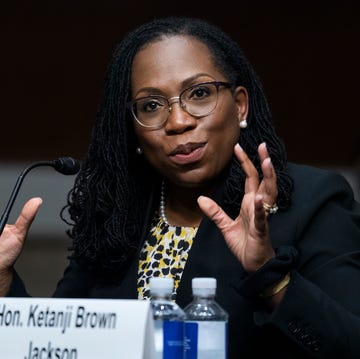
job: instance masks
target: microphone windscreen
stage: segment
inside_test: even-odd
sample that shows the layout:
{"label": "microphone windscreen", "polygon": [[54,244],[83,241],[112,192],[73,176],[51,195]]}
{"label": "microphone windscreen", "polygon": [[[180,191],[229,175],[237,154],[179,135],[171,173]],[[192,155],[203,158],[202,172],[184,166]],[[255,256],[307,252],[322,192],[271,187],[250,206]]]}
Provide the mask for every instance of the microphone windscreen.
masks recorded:
{"label": "microphone windscreen", "polygon": [[73,175],[79,172],[80,168],[80,162],[71,157],[61,157],[55,160],[54,161],[54,166],[55,170],[65,175]]}

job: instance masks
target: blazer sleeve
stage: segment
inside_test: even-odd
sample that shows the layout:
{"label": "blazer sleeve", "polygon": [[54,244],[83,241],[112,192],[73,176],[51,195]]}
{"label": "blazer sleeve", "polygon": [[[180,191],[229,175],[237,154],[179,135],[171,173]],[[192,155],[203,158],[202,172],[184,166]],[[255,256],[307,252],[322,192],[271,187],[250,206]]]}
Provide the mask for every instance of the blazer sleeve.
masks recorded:
{"label": "blazer sleeve", "polygon": [[[59,281],[55,290],[52,296],[60,298],[88,298],[90,290],[93,281],[93,277],[90,272],[85,269],[75,261],[73,259],[66,268],[62,277]],[[12,281],[8,292],[6,296],[9,297],[32,297],[27,291],[25,285],[23,281],[16,271],[14,270],[13,280]]]}
{"label": "blazer sleeve", "polygon": [[13,278],[8,292],[6,296],[9,297],[30,297],[30,296],[26,289],[23,281],[16,271],[15,269],[13,273]]}
{"label": "blazer sleeve", "polygon": [[296,176],[293,203],[288,215],[277,222],[275,215],[270,225],[277,228],[271,236],[283,238],[280,234],[281,230],[287,231],[291,226],[293,232],[293,245],[297,248],[299,255],[297,268],[291,273],[291,281],[281,302],[272,313],[262,311],[254,312],[254,320],[258,326],[274,326],[300,346],[313,357],[324,358],[360,358],[360,204],[354,200],[353,192],[345,179],[336,173],[324,172],[326,173],[302,176]]}
{"label": "blazer sleeve", "polygon": [[58,283],[53,295],[53,297],[62,298],[88,298],[94,279],[91,272],[82,266],[74,260],[71,260],[69,265],[66,268],[62,277]]}

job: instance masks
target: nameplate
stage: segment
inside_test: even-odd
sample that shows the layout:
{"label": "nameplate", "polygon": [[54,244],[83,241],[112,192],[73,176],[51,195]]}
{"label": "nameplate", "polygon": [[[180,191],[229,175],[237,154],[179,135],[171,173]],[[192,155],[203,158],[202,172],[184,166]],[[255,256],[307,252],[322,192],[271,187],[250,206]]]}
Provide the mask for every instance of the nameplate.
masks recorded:
{"label": "nameplate", "polygon": [[0,298],[0,357],[8,359],[36,359],[51,358],[74,359],[117,359],[121,358],[134,359],[154,359],[153,325],[150,302],[145,300],[83,299],[32,298]]}

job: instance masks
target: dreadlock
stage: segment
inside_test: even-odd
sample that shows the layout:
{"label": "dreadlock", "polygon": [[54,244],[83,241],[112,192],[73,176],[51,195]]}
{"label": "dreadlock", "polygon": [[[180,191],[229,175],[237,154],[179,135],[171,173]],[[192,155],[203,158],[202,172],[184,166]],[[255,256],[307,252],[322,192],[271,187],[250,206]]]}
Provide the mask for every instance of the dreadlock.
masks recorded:
{"label": "dreadlock", "polygon": [[[239,142],[261,174],[261,169],[257,151],[258,145],[265,141],[277,175],[279,207],[285,209],[290,203],[290,194],[292,190],[292,182],[286,171],[286,152],[283,144],[275,132],[269,107],[259,79],[239,47],[230,37],[217,27],[199,19],[180,17],[167,17],[153,20],[130,32],[115,50],[106,73],[103,99],[97,112],[90,145],[73,188],[69,193],[67,203],[63,210],[68,209],[72,227],[68,232],[73,241],[71,257],[103,270],[114,271],[120,270],[131,258],[139,244],[146,208],[151,190],[158,180],[157,176],[143,158],[135,154],[136,140],[130,115],[125,106],[131,95],[130,86],[131,68],[134,57],[141,48],[164,36],[185,35],[195,37],[209,47],[215,64],[233,86],[245,86],[249,95],[249,105],[248,126],[246,130],[241,131]],[[230,215],[238,212],[244,192],[244,173],[238,160],[233,155],[225,188],[225,207]]]}

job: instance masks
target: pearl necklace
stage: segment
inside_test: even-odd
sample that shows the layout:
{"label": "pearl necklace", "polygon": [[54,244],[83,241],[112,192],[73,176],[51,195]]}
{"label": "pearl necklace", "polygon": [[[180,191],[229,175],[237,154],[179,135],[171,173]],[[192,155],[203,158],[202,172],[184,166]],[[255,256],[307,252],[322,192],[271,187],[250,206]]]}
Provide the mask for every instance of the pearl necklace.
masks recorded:
{"label": "pearl necklace", "polygon": [[164,223],[170,226],[170,225],[168,222],[165,212],[165,185],[164,181],[162,181],[160,195],[160,204],[159,206],[160,216]]}
{"label": "pearl necklace", "polygon": [[[165,224],[169,226],[173,226],[168,222],[167,217],[165,211],[165,184],[163,180],[161,184],[160,197],[160,201],[159,208],[160,216],[162,220]],[[198,227],[194,227],[192,228],[196,228]]]}

